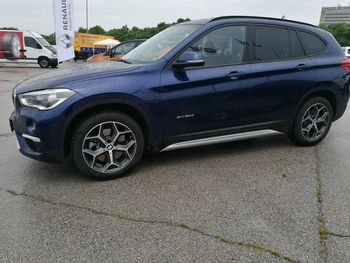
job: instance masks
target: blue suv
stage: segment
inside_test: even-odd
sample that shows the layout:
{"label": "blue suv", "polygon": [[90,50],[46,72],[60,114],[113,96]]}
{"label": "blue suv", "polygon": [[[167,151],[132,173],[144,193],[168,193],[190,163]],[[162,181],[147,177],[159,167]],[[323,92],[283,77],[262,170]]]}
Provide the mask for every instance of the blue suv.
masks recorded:
{"label": "blue suv", "polygon": [[118,61],[85,65],[79,64],[29,79],[17,85],[13,94],[15,109],[10,119],[11,128],[15,131],[21,153],[33,159],[54,162],[72,160],[80,171],[95,178],[108,179],[119,177],[136,164],[146,150],[163,151],[255,137],[275,132],[284,133],[296,144],[304,146],[316,145],[325,138],[333,122],[344,114],[349,98],[349,81],[350,63],[331,34],[314,26],[299,22],[269,18],[231,16],[187,22],[170,27],[142,44]]}

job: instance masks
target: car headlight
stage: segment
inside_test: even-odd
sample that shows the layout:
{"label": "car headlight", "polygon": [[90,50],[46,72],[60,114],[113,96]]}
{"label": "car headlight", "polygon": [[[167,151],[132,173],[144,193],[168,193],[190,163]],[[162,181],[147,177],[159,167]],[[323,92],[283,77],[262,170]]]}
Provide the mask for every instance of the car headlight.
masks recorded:
{"label": "car headlight", "polygon": [[40,110],[48,110],[52,109],[56,107],[75,94],[75,92],[71,90],[67,89],[48,89],[46,90],[36,91],[22,94],[18,95],[18,97],[22,105],[25,106],[36,108]]}

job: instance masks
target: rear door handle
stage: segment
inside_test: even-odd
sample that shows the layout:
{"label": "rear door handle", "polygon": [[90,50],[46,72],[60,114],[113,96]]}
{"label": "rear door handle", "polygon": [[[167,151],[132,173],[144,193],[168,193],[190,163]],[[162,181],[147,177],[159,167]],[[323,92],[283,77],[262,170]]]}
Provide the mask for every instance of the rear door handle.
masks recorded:
{"label": "rear door handle", "polygon": [[226,75],[226,77],[230,78],[231,80],[235,80],[243,78],[246,76],[246,73],[242,72],[235,71],[233,72],[232,72]]}
{"label": "rear door handle", "polygon": [[311,67],[305,64],[299,64],[299,65],[295,67],[300,70],[305,70],[310,68]]}

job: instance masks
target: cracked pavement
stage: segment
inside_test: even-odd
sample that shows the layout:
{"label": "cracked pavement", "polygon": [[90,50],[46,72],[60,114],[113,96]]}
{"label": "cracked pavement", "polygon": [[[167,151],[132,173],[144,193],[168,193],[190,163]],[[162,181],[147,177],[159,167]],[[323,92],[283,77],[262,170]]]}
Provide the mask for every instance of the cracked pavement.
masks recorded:
{"label": "cracked pavement", "polygon": [[11,92],[14,85],[22,79],[47,71],[36,67],[5,67],[0,65],[0,217],[0,262],[94,262],[98,260],[106,262],[350,262],[350,110],[346,112],[345,116],[334,124],[327,139],[317,147],[309,148],[295,147],[286,137],[279,135],[251,140],[157,154],[147,154],[139,166],[126,177],[117,180],[105,182],[93,181],[81,175],[73,167],[41,163],[26,158],[17,151],[15,137],[9,131],[8,118],[12,110]]}

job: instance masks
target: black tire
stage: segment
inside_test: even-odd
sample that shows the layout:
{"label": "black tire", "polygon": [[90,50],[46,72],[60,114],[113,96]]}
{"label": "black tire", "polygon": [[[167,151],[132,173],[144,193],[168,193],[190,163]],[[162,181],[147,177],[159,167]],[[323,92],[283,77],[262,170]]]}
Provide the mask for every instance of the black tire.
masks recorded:
{"label": "black tire", "polygon": [[[327,135],[331,127],[333,120],[333,109],[330,103],[326,98],[322,97],[315,97],[308,100],[304,103],[300,107],[292,126],[289,131],[288,135],[291,140],[298,145],[307,147],[316,145],[320,143]],[[323,119],[317,118],[319,114],[324,114],[321,116],[326,116],[325,121],[321,121],[321,124],[316,122]],[[318,114],[313,118],[309,118],[309,114],[313,113]],[[322,111],[318,111],[321,109],[323,109]],[[307,128],[311,127],[311,129]]]}
{"label": "black tire", "polygon": [[42,57],[44,58],[39,58],[38,63],[41,68],[48,68],[50,66],[50,62],[48,58]]}
{"label": "black tire", "polygon": [[[95,179],[106,180],[115,179],[124,176],[126,172],[137,164],[140,160],[144,151],[144,138],[143,133],[139,125],[131,117],[119,112],[112,111],[108,112],[101,112],[87,118],[80,123],[73,134],[72,145],[72,156],[75,166],[83,173]],[[130,136],[135,139],[135,147],[133,150],[133,158],[127,158],[129,163],[119,170],[111,172],[112,171],[106,172],[98,171],[87,162],[86,155],[83,154],[83,147],[86,147],[86,145],[87,135],[91,134],[91,131],[100,125],[106,125],[111,122],[116,122],[124,127],[128,128],[131,131]],[[100,149],[107,151],[98,156],[108,159],[107,146],[101,144]],[[99,158],[94,157],[94,161]],[[114,154],[117,150],[113,150]],[[115,142],[118,143],[119,139]],[[113,163],[114,161],[114,155],[113,156]],[[120,138],[120,135],[116,136]]]}

